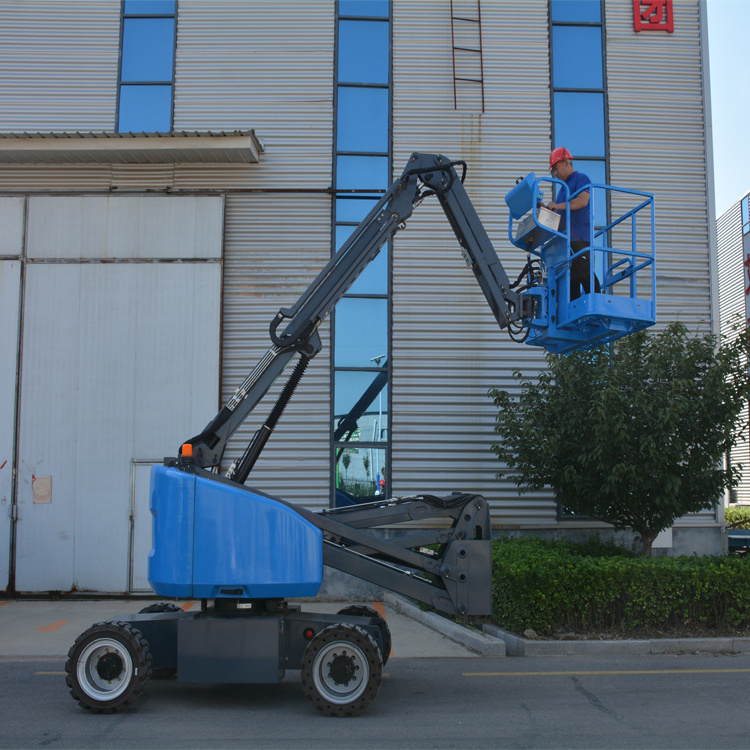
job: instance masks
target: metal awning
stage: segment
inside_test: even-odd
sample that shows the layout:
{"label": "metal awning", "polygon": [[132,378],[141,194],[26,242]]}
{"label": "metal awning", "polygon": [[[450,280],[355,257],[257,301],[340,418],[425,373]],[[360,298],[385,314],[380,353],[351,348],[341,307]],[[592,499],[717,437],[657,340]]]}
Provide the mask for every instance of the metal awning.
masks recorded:
{"label": "metal awning", "polygon": [[148,164],[167,163],[257,163],[263,147],[253,130],[238,130],[230,132],[214,132],[124,133],[105,132],[95,133],[66,132],[46,133],[0,133],[0,164],[71,164],[94,163]]}

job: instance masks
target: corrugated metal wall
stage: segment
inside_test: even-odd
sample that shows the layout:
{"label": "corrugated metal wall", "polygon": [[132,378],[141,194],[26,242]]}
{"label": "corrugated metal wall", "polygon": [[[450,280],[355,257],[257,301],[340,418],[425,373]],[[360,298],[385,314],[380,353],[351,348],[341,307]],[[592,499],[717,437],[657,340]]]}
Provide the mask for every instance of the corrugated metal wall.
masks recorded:
{"label": "corrugated metal wall", "polygon": [[[745,320],[745,290],[747,277],[744,262],[741,204],[737,202],[717,219],[718,270],[719,300],[722,338],[732,336],[733,322]],[[746,433],[731,453],[731,462],[743,464],[743,478],[741,484],[731,494],[732,501],[750,503],[750,440]],[[747,421],[748,417],[747,405],[742,414],[742,419]]]}
{"label": "corrugated metal wall", "polygon": [[[330,200],[327,196],[258,194],[228,196],[226,216],[222,378],[224,400],[228,399],[270,345],[269,324],[279,308],[292,305],[327,261],[330,254]],[[321,331],[324,349],[312,362],[274,435],[266,447],[248,483],[289,500],[310,507],[327,507],[329,500],[329,418],[330,411],[329,326],[327,322]],[[282,376],[267,397],[267,407],[260,408],[237,433],[227,451],[230,461],[241,454],[250,437],[267,415],[284,380]]]}
{"label": "corrugated metal wall", "polygon": [[[211,2],[180,0],[176,78],[175,129],[253,129],[266,148],[259,165],[229,167],[178,165],[175,170],[176,189],[209,187],[252,192],[228,194],[226,208],[222,376],[223,398],[227,400],[270,345],[268,326],[278,309],[293,304],[330,256],[333,105],[333,65],[334,7],[332,2],[249,3],[242,1]],[[310,507],[327,506],[329,495],[329,425],[330,403],[328,326],[321,332],[326,347],[311,365],[248,483]],[[230,444],[228,454],[235,458],[267,412],[261,408]],[[269,410],[282,382],[267,395]]]}
{"label": "corrugated metal wall", "polygon": [[[393,486],[395,494],[464,490],[482,493],[491,501],[496,524],[554,524],[557,511],[548,494],[534,492],[520,498],[514,485],[494,479],[499,465],[489,447],[494,438],[495,409],[486,394],[489,387],[514,387],[511,375],[516,367],[531,373],[543,366],[544,358],[536,349],[511,342],[505,333],[500,332],[471,272],[466,268],[456,241],[440,207],[424,203],[394,243],[393,278],[393,378],[392,392]],[[520,3],[482,3],[482,39],[484,51],[485,114],[454,109],[450,8],[448,0],[430,5],[430,14],[419,0],[394,0],[394,168],[399,173],[412,150],[437,151],[468,162],[466,188],[509,274],[519,271],[525,257],[507,241],[507,211],[503,198],[519,175],[546,172],[550,141],[549,51],[546,0]]]}
{"label": "corrugated metal wall", "polygon": [[710,332],[713,326],[710,275],[708,193],[704,120],[704,71],[701,64],[701,20],[698,0],[674,2],[675,33],[651,32],[633,33],[633,4],[607,0],[606,5],[606,66],[609,100],[610,164],[612,184],[642,188],[655,194],[656,211],[657,299],[657,326],[679,319],[690,327]]}
{"label": "corrugated metal wall", "polygon": [[113,130],[115,123],[115,107],[117,85],[121,0],[101,0],[85,2],[61,2],[54,0],[23,0],[16,2],[3,0],[0,30],[0,132],[96,131]]}
{"label": "corrugated metal wall", "polygon": [[[253,129],[266,147],[259,165],[9,165],[0,172],[1,191],[216,191],[225,193],[224,272],[221,374],[222,399],[226,399],[268,347],[267,325],[279,307],[292,304],[328,258],[330,247],[334,5],[330,0],[291,0],[282,5],[252,0],[179,0],[175,88],[175,130]],[[394,243],[392,428],[394,493],[461,490],[481,492],[491,499],[495,523],[506,526],[555,527],[557,510],[548,493],[519,496],[514,485],[494,479],[498,464],[488,448],[494,437],[494,408],[485,393],[490,386],[515,388],[512,371],[518,367],[531,375],[545,365],[541,352],[509,341],[496,325],[438,205],[422,205]],[[482,27],[485,111],[454,109],[450,1],[393,0],[393,172],[398,175],[412,151],[439,151],[468,163],[467,189],[510,275],[522,266],[523,258],[507,241],[507,215],[503,197],[519,175],[545,172],[551,143],[547,0],[482,3]],[[680,318],[695,328],[712,326],[700,28],[699,0],[675,0],[675,34],[633,33],[631,3],[605,0],[612,182],[654,191],[657,197],[659,322]],[[32,1],[3,3],[0,53],[0,131],[112,130],[115,119],[120,0],[60,3]],[[327,504],[329,490],[329,357],[327,349],[315,360],[258,466],[251,483],[312,508]],[[231,445],[234,454],[258,423],[251,423]]]}

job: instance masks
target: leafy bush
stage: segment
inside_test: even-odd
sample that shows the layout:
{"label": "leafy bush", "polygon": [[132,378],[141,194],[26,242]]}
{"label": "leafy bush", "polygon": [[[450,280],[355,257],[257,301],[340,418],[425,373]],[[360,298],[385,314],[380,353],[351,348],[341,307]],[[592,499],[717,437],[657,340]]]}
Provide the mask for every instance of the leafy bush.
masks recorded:
{"label": "leafy bush", "polygon": [[750,529],[750,506],[730,506],[725,509],[725,520],[728,525],[733,525],[734,528]]}
{"label": "leafy bush", "polygon": [[544,637],[561,630],[579,633],[614,630],[623,634],[655,630],[662,632],[681,631],[690,627],[723,631],[750,627],[750,558],[716,557],[643,558],[621,549],[599,543],[580,545],[567,542],[552,542],[534,538],[511,539],[501,538],[493,544],[493,617],[499,626],[521,633],[529,627]]}
{"label": "leafy bush", "polygon": [[491,388],[490,395],[498,409],[495,428],[499,440],[490,447],[501,462],[497,476],[515,481],[521,492],[551,487],[560,503],[576,513],[605,521],[619,530],[632,528],[642,539],[644,557],[650,555],[654,538],[681,516],[714,507],[725,489],[737,486],[741,477],[740,466],[723,466],[724,458],[746,429],[742,415],[750,393],[750,374],[747,363],[750,329],[717,347],[714,335],[696,336],[680,323],[671,323],[659,334],[638,331],[609,345],[567,355],[547,355],[548,369],[532,380],[518,371],[512,391]]}

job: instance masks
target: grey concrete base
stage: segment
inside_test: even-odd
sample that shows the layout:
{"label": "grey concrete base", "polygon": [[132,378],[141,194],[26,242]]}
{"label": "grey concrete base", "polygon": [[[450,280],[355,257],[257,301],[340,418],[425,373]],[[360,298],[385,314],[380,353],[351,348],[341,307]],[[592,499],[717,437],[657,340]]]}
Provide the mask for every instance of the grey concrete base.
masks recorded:
{"label": "grey concrete base", "polygon": [[462,626],[434,612],[423,610],[406,598],[387,592],[384,595],[384,604],[400,614],[407,616],[423,624],[473,652],[485,656],[506,656],[506,644],[504,640],[491,634],[472,630]]}
{"label": "grey concrete base", "polygon": [[524,638],[493,625],[487,625],[483,626],[485,632],[505,642],[507,656],[514,656],[599,655],[632,655],[698,653],[750,653],[750,638],[678,638],[627,640],[534,640]]}

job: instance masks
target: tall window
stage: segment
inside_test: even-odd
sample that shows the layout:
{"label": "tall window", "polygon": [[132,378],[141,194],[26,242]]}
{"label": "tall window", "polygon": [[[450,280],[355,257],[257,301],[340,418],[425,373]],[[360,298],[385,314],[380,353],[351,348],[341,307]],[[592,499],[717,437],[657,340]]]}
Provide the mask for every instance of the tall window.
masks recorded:
{"label": "tall window", "polygon": [[[390,491],[389,381],[390,369],[390,248],[385,245],[335,308],[333,332],[333,396],[332,451],[333,483],[336,490],[335,504],[342,505]],[[336,57],[333,226],[334,250],[340,248],[360,221],[365,217],[391,182],[390,0],[338,0]]]}
{"label": "tall window", "polygon": [[[593,183],[608,184],[608,157],[607,108],[603,36],[604,30],[601,0],[549,0],[552,109],[552,147],[565,146],[573,155],[575,169],[588,175]],[[599,190],[599,195],[594,195],[594,225],[601,227],[607,224],[608,207]],[[558,513],[561,518],[571,517],[575,514],[558,503]],[[594,258],[595,271],[601,273]]]}
{"label": "tall window", "polygon": [[742,227],[743,235],[750,233],[750,215],[749,196],[745,196],[741,201],[741,213]]}
{"label": "tall window", "polygon": [[[565,145],[575,158],[575,168],[587,174],[594,183],[608,183],[607,103],[605,83],[602,0],[550,0],[552,88],[552,148]],[[607,206],[603,200],[594,203],[594,220],[597,227],[606,224]]]}
{"label": "tall window", "polygon": [[176,0],[124,0],[122,7],[121,50],[118,106],[117,111],[117,132],[168,132],[172,130],[173,114],[174,64],[176,37]]}

